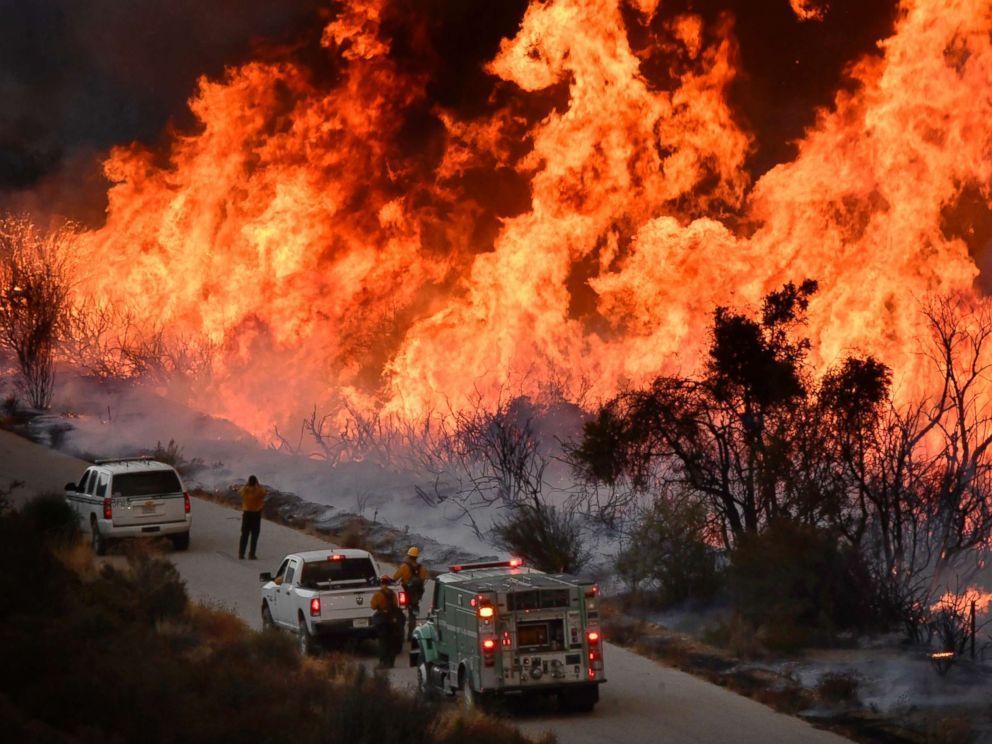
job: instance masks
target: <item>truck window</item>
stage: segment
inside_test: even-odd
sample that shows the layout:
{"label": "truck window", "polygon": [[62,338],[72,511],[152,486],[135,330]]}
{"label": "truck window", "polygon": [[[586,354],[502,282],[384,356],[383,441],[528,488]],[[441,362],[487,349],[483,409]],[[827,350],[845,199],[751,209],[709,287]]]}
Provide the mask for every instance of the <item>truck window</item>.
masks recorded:
{"label": "truck window", "polygon": [[170,470],[153,471],[118,474],[114,476],[113,485],[114,495],[119,494],[123,497],[137,497],[176,493],[183,491],[175,471]]}
{"label": "truck window", "polygon": [[307,588],[315,589],[329,586],[335,582],[344,582],[363,581],[370,585],[376,583],[377,579],[375,568],[371,560],[365,556],[361,558],[344,558],[319,560],[306,562],[301,568],[299,584]]}
{"label": "truck window", "polygon": [[94,495],[96,491],[96,487],[99,474],[95,471],[90,473],[85,492],[90,495]]}
{"label": "truck window", "polygon": [[109,476],[105,473],[99,473],[96,491],[96,496],[103,498],[107,496],[108,485],[109,483]]}
{"label": "truck window", "polygon": [[291,585],[293,582],[294,576],[296,572],[296,561],[291,561],[286,571],[285,583]]}
{"label": "truck window", "polygon": [[77,487],[77,493],[85,493],[88,480],[93,471],[88,469],[81,478]]}
{"label": "truck window", "polygon": [[289,562],[288,559],[284,559],[279,568],[276,574],[275,578],[280,579],[284,577]]}

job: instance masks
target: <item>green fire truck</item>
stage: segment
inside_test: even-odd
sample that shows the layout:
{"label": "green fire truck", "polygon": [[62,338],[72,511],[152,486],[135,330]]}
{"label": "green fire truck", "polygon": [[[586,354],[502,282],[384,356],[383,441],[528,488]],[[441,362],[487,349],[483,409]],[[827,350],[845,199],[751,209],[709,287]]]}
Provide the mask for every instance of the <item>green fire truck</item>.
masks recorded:
{"label": "green fire truck", "polygon": [[510,561],[457,565],[435,579],[432,607],[426,621],[414,630],[414,649],[410,655],[411,666],[417,666],[420,691],[430,697],[460,694],[466,708],[484,707],[496,697],[516,695],[556,695],[561,708],[590,712],[599,698],[598,686],[606,681],[603,663],[603,643],[599,625],[597,586],[566,574],[549,574],[523,566],[517,558]]}

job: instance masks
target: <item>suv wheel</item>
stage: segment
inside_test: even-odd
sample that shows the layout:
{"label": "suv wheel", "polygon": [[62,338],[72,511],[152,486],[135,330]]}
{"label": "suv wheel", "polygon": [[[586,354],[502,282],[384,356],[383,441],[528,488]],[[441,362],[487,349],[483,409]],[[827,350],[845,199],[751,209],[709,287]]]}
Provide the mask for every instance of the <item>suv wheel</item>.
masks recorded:
{"label": "suv wheel", "polygon": [[298,628],[298,643],[299,651],[302,656],[310,656],[314,654],[314,645],[312,637],[307,627],[305,619],[300,618]]}
{"label": "suv wheel", "polygon": [[188,550],[190,543],[190,533],[188,532],[172,535],[171,539],[175,550],[180,551]]}
{"label": "suv wheel", "polygon": [[107,540],[102,535],[99,530],[96,520],[91,520],[91,543],[93,552],[98,556],[105,556],[107,549]]}

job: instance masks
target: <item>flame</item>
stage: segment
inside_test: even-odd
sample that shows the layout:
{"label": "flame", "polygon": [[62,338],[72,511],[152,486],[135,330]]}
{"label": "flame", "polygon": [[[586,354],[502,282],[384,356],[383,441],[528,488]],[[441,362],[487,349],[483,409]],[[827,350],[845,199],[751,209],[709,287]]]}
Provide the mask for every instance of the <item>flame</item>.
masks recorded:
{"label": "flame", "polygon": [[977,587],[969,587],[963,593],[945,592],[931,607],[931,612],[939,612],[946,609],[952,610],[956,608],[965,612],[970,611],[971,604],[975,604],[976,614],[980,616],[988,613],[992,604],[992,594]]}
{"label": "flame", "polygon": [[[848,83],[798,144],[798,155],[751,184],[744,164],[754,144],[728,104],[727,91],[738,71],[732,18],[708,27],[698,15],[683,15],[665,24],[653,43],[671,59],[669,87],[650,85],[627,35],[620,0],[549,0],[531,3],[515,36],[504,41],[486,69],[504,90],[524,96],[568,99],[536,121],[512,102],[473,120],[435,106],[436,130],[412,148],[404,125],[408,111],[427,106],[427,78],[398,68],[380,25],[388,0],[349,0],[325,29],[322,45],[341,66],[333,86],[293,61],[253,62],[228,70],[222,80],[201,80],[190,105],[200,128],[177,136],[164,156],[136,144],[112,151],[104,166],[112,186],[106,224],[84,236],[80,292],[102,303],[128,304],[141,326],[205,338],[218,347],[212,379],[193,392],[197,405],[260,434],[312,407],[350,398],[410,418],[512,387],[531,395],[561,374],[600,397],[663,372],[697,365],[714,305],[753,302],[785,281],[814,277],[822,287],[809,312],[818,364],[829,365],[854,349],[875,353],[892,366],[905,389],[919,381],[919,300],[930,293],[972,293],[978,270],[963,239],[944,233],[942,214],[970,189],[988,203],[992,181],[992,10],[986,0],[903,0],[895,31],[875,56],[853,65]],[[524,210],[499,219],[495,234],[479,228],[493,217],[490,191],[465,187],[471,173],[513,172],[530,186]],[[638,0],[633,22],[650,23],[659,0]],[[824,4],[791,0],[799,18],[817,19]]]}
{"label": "flame", "polygon": [[827,10],[825,3],[818,2],[818,0],[790,0],[790,4],[793,10],[799,19],[803,21],[816,20],[823,20],[826,14]]}

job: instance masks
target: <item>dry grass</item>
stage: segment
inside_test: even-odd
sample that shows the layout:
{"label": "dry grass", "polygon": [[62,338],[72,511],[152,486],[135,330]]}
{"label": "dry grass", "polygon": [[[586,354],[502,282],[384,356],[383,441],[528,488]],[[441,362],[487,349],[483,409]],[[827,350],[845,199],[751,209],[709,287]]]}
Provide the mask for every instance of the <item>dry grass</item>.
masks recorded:
{"label": "dry grass", "polygon": [[80,536],[78,539],[69,543],[53,547],[52,553],[64,567],[84,580],[93,580],[99,575],[99,568],[95,560],[88,540]]}
{"label": "dry grass", "polygon": [[201,603],[190,603],[187,608],[186,615],[194,631],[207,642],[222,643],[230,643],[245,636],[248,631],[248,626],[242,619],[222,607]]}

